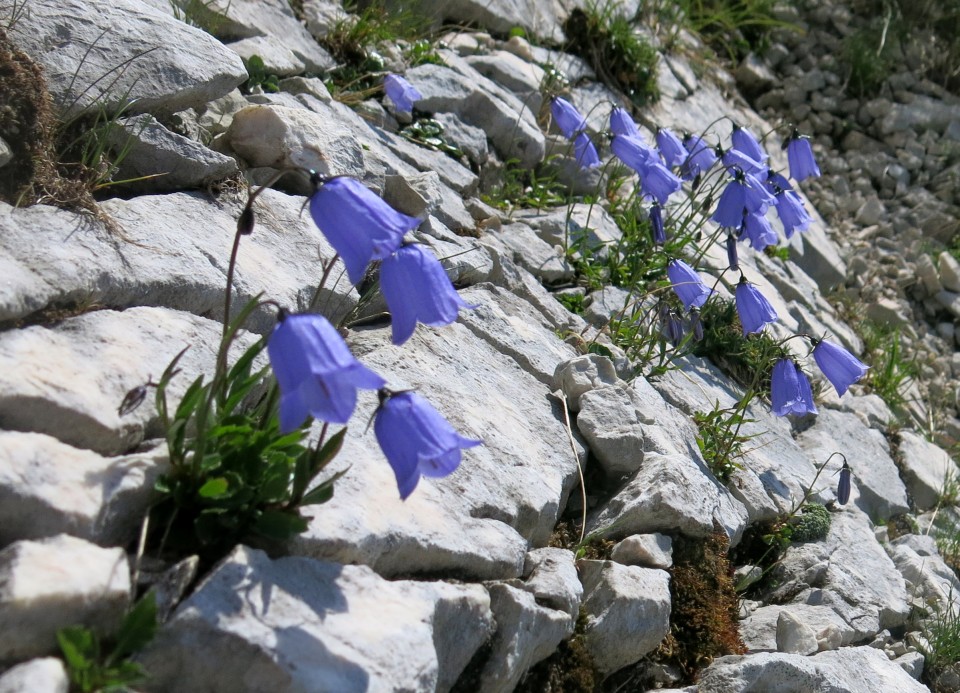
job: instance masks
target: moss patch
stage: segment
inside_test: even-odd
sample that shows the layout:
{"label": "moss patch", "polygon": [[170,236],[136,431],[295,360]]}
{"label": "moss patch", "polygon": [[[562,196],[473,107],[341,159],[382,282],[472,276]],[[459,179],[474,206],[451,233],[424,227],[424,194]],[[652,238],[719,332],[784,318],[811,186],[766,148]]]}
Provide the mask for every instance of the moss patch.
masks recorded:
{"label": "moss patch", "polygon": [[571,638],[561,643],[557,650],[549,657],[532,667],[517,686],[515,693],[592,693],[599,689],[601,678],[583,641],[586,624],[586,613],[581,609],[574,634]]}

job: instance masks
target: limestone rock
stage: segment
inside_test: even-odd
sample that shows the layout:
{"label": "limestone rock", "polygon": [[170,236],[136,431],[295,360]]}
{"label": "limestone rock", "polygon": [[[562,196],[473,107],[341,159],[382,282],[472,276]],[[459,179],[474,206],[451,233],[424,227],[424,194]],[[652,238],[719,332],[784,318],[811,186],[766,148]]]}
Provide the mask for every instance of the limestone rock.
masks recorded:
{"label": "limestone rock", "polygon": [[799,619],[787,610],[782,610],[778,617],[776,636],[777,650],[781,652],[809,655],[818,650],[817,638],[812,628]]}
{"label": "limestone rock", "polygon": [[15,666],[0,675],[0,693],[68,693],[70,686],[70,681],[62,660],[54,657],[46,657],[31,660]]}
{"label": "limestone rock", "polygon": [[666,571],[622,565],[609,561],[581,561],[579,565],[585,594],[583,607],[587,615],[585,643],[596,665],[601,672],[608,674],[637,661],[645,654],[656,648],[669,631],[670,600],[669,575]]}
{"label": "limestone rock", "polygon": [[102,106],[111,114],[128,102],[132,112],[173,112],[201,105],[226,94],[248,77],[239,57],[208,34],[134,0],[65,0],[57,3],[31,3],[30,11],[22,13],[10,32],[12,40],[42,65],[54,103],[63,114],[70,116]]}
{"label": "limestone rock", "polygon": [[583,594],[583,588],[578,575],[573,552],[563,549],[547,547],[530,551],[526,557],[523,572],[524,581],[521,587],[535,596],[538,603],[553,609],[565,612],[569,615],[572,623],[576,622]]}
{"label": "limestone rock", "polygon": [[151,452],[108,459],[88,450],[73,448],[43,434],[0,431],[0,546],[22,539],[38,539],[64,533],[106,545],[125,545],[133,538],[152,499],[154,481],[165,469],[165,446]]}
{"label": "limestone rock", "polygon": [[580,411],[581,396],[595,389],[616,384],[620,382],[613,364],[608,357],[595,354],[588,354],[559,363],[556,368],[554,376],[556,386],[562,390],[568,399],[568,405],[571,412],[575,413]]}
{"label": "limestone rock", "polygon": [[606,474],[615,478],[631,474],[637,471],[643,463],[644,449],[643,423],[652,423],[652,419],[646,418],[638,409],[638,404],[632,396],[633,390],[624,385],[604,387],[586,392],[580,398],[580,412],[577,418],[577,428],[589,445],[594,456]]}
{"label": "limestone rock", "polygon": [[532,593],[503,584],[490,586],[490,607],[498,628],[491,642],[491,651],[480,677],[479,692],[490,693],[513,690],[523,675],[534,664],[552,654],[560,642],[573,633],[573,620],[565,613],[540,606]]}
{"label": "limestone rock", "polygon": [[489,597],[483,586],[384,580],[366,566],[353,566],[296,557],[271,560],[262,552],[241,546],[221,562],[161,630],[140,658],[148,673],[147,690],[217,691],[266,690],[279,692],[328,689],[346,692],[393,688],[399,682],[416,690],[448,690],[493,628]]}
{"label": "limestone rock", "polygon": [[652,568],[669,569],[672,565],[672,541],[670,537],[664,534],[654,533],[656,534],[634,535],[625,538],[614,547],[611,553],[611,560],[626,565],[637,565]]}
{"label": "limestone rock", "polygon": [[0,551],[0,661],[5,663],[57,652],[56,632],[61,628],[74,625],[84,625],[104,637],[109,637],[119,625],[130,601],[130,575],[125,552],[121,549],[106,549],[68,535],[59,535],[38,541],[17,541]]}
{"label": "limestone rock", "polygon": [[960,471],[951,457],[940,447],[907,430],[899,432],[899,442],[897,454],[905,483],[917,510],[933,509],[938,503],[948,480],[956,480]]}

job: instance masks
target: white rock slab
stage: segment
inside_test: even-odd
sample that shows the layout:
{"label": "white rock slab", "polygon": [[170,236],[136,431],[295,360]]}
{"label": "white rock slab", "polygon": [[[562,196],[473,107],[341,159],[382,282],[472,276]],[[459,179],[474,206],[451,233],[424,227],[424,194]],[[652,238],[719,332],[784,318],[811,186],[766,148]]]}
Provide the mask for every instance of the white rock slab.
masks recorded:
{"label": "white rock slab", "polygon": [[363,432],[376,404],[372,395],[362,397],[339,461],[352,467],[337,484],[334,499],[312,511],[315,516],[306,534],[294,539],[289,550],[294,553],[370,565],[383,575],[452,574],[483,579],[502,579],[520,576],[528,546],[545,546],[578,473],[558,406],[548,399],[549,389],[460,323],[438,329],[420,328],[402,348],[389,344],[389,328],[355,333],[350,345],[362,361],[386,378],[393,389],[417,388],[465,437],[484,440],[484,445],[465,451],[459,469],[444,479],[424,479],[407,501],[400,501],[392,471],[379,450],[372,431]]}
{"label": "white rock slab", "polygon": [[56,631],[66,626],[83,625],[94,630],[103,637],[109,637],[119,625],[130,601],[130,577],[126,554],[122,549],[106,549],[68,535],[60,535],[37,541],[18,541],[0,551],[0,661],[5,663],[57,652]]}
{"label": "white rock slab", "polygon": [[903,430],[899,432],[899,444],[897,450],[897,458],[899,462],[904,482],[917,510],[933,509],[938,503],[948,480],[956,481],[960,475],[960,471],[954,461],[943,449],[908,430]]}
{"label": "white rock slab", "polygon": [[247,74],[239,57],[207,33],[135,0],[65,0],[57,3],[33,2],[12,27],[11,39],[42,66],[55,105],[61,112],[72,115],[104,105],[113,114],[124,101],[132,102],[130,112],[173,112],[202,105],[227,93],[247,79]]}
{"label": "white rock slab", "polygon": [[781,613],[788,610],[793,618],[807,625],[815,635],[815,642],[826,641],[826,636],[836,632],[839,636],[838,645],[848,645],[854,640],[856,632],[834,609],[825,605],[813,605],[795,602],[788,605],[771,605],[759,607],[739,623],[740,636],[750,652],[778,650],[777,633]]}
{"label": "white rock slab", "polygon": [[578,575],[573,552],[565,549],[546,547],[530,551],[526,557],[523,573],[524,581],[519,586],[534,595],[538,603],[553,609],[566,612],[570,617],[572,623],[576,622],[583,594],[583,588]]}
{"label": "white rock slab", "polygon": [[816,634],[812,628],[801,619],[794,615],[791,611],[784,609],[779,613],[776,630],[776,642],[778,651],[803,655],[808,655],[818,651],[818,646]]}
{"label": "white rock slab", "polygon": [[167,468],[165,447],[146,453],[107,459],[91,451],[74,448],[43,434],[0,431],[0,546],[22,539],[38,539],[59,534],[67,534],[105,545],[126,545],[132,540],[152,500],[154,481]]}
{"label": "white rock slab", "polygon": [[555,373],[555,382],[557,387],[562,390],[567,397],[570,411],[574,413],[579,412],[581,396],[593,390],[602,387],[622,383],[618,376],[612,361],[607,357],[596,354],[582,355],[557,365]]}
{"label": "white rock slab", "polygon": [[670,604],[669,573],[660,570],[621,565],[611,561],[595,561],[586,560],[578,562],[585,593],[583,608],[588,616],[584,641],[598,669],[606,675],[637,661],[645,654],[656,648],[669,631]]}
{"label": "white rock slab", "polygon": [[637,565],[652,568],[669,569],[672,565],[672,539],[664,534],[655,533],[653,534],[633,535],[625,538],[614,547],[611,553],[611,560],[626,565]]}
{"label": "white rock slab", "polygon": [[259,690],[281,692],[330,690],[345,693],[378,690],[449,690],[474,653],[494,630],[489,596],[483,586],[384,580],[366,566],[353,566],[296,557],[271,560],[263,552],[240,546],[217,566],[191,597],[184,602],[140,657],[149,674],[147,691],[223,692]]}
{"label": "white rock slab", "polygon": [[561,641],[573,633],[574,623],[568,614],[539,605],[533,594],[504,584],[497,584],[489,587],[491,609],[497,625],[497,630],[491,642],[491,652],[480,675],[479,692],[484,693],[496,693],[513,690],[522,677],[530,667],[554,652]]}
{"label": "white rock slab", "polygon": [[54,657],[46,657],[31,660],[15,666],[0,675],[0,693],[68,693],[70,686],[70,681],[62,660]]}
{"label": "white rock slab", "polygon": [[[171,359],[186,346],[190,346],[179,362],[180,374],[172,381],[167,395],[171,403],[178,402],[186,388],[200,373],[212,374],[222,327],[218,323],[181,312],[159,308],[134,308],[121,312],[105,310],[80,315],[50,327],[37,326],[0,333],[0,427],[10,430],[47,434],[68,445],[89,449],[104,455],[117,455],[132,449],[146,437],[162,435],[151,396],[133,413],[120,417],[117,410],[127,391],[159,377]],[[247,333],[236,342],[238,351],[256,340]]]}
{"label": "white rock slab", "polygon": [[916,600],[920,600],[929,605],[935,603],[942,612],[949,610],[956,612],[960,608],[957,604],[957,595],[960,595],[960,581],[951,568],[947,566],[940,554],[933,536],[908,534],[894,540],[888,548],[888,553],[907,583],[910,595]]}
{"label": "white rock slab", "polygon": [[643,425],[655,422],[640,411],[641,404],[634,394],[635,390],[624,384],[619,386],[610,386],[591,390],[580,397],[580,411],[576,421],[577,428],[588,444],[595,458],[605,473],[615,478],[635,473],[644,461],[644,444]]}
{"label": "white rock slab", "polygon": [[481,237],[481,243],[497,248],[519,265],[529,271],[542,282],[548,285],[568,282],[574,278],[575,272],[573,265],[567,260],[559,247],[549,245],[540,239],[533,230],[524,224],[516,223],[503,226],[501,229],[491,229]]}
{"label": "white rock slab", "polygon": [[761,653],[753,655],[721,657],[703,671],[698,681],[699,689],[719,693],[739,693],[745,690],[767,691],[779,690],[786,685],[790,690],[831,691],[838,693],[875,693],[879,691],[896,691],[900,693],[925,693],[928,689],[909,675],[896,663],[888,659],[883,651],[867,646],[823,652],[812,657],[781,653]]}

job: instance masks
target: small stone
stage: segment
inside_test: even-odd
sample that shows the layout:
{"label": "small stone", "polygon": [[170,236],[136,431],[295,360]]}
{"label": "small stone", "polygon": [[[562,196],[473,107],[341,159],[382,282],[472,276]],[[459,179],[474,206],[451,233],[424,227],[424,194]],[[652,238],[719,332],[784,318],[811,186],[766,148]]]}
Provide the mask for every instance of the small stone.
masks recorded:
{"label": "small stone", "polygon": [[819,649],[816,635],[810,627],[788,611],[783,610],[778,617],[776,639],[778,651],[806,655],[814,653]]}
{"label": "small stone", "polygon": [[663,534],[656,533],[643,535],[632,535],[619,542],[613,549],[611,553],[611,559],[625,565],[637,565],[646,567],[667,569],[672,566],[672,541],[670,537]]}
{"label": "small stone", "polygon": [[960,293],[960,262],[949,252],[943,250],[938,257],[939,274],[940,282],[945,289],[952,292]]}
{"label": "small stone", "polygon": [[613,363],[608,357],[595,354],[589,354],[558,364],[554,375],[556,386],[562,390],[568,399],[568,404],[570,411],[575,413],[580,411],[580,399],[582,395],[594,389],[605,386],[614,385],[620,381]]}
{"label": "small stone", "polygon": [[54,657],[47,657],[28,661],[13,667],[0,675],[0,693],[68,693],[70,686],[70,681],[62,660]]}

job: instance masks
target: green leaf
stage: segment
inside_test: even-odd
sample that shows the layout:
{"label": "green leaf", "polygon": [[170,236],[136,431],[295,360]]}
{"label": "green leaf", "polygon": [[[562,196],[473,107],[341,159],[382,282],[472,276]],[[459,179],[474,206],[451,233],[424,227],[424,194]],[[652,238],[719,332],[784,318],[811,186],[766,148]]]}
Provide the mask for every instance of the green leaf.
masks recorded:
{"label": "green leaf", "polygon": [[204,377],[201,373],[188,388],[176,410],[174,418],[178,420],[188,420],[193,413],[204,394],[204,389],[203,385]]}
{"label": "green leaf", "polygon": [[254,530],[260,534],[272,539],[283,540],[305,531],[308,525],[307,520],[297,514],[276,510],[265,510],[254,524]]}
{"label": "green leaf", "polygon": [[94,665],[98,647],[93,633],[88,629],[82,626],[71,626],[60,629],[57,633],[57,639],[67,665],[71,670],[82,671],[90,668]]}
{"label": "green leaf", "polygon": [[301,501],[300,506],[304,506],[322,504],[330,500],[333,496],[335,482],[345,474],[349,469],[349,467],[334,475],[320,484],[305,495]]}
{"label": "green leaf", "polygon": [[205,482],[198,491],[198,495],[203,498],[214,499],[219,498],[227,494],[229,487],[229,483],[226,478],[220,477],[216,477]]}
{"label": "green leaf", "polygon": [[329,440],[318,449],[313,457],[313,462],[309,481],[332,460],[339,452],[342,446],[347,430],[345,427],[331,436]]}
{"label": "green leaf", "polygon": [[150,591],[127,613],[116,636],[115,645],[112,652],[106,661],[108,665],[112,662],[121,660],[144,648],[151,641],[155,634],[158,626],[156,598],[154,592]]}

